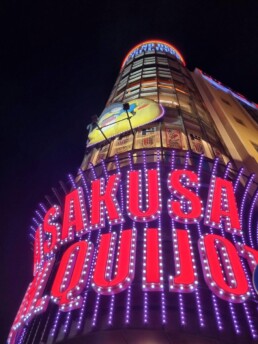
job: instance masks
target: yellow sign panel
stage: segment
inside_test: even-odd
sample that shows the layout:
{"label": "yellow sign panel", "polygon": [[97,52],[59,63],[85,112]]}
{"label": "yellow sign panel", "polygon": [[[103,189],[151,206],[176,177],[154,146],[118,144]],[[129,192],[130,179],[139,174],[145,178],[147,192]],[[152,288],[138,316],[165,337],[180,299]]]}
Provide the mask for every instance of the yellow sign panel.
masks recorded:
{"label": "yellow sign panel", "polygon": [[144,125],[152,122],[162,117],[164,113],[163,107],[157,103],[151,100],[147,99],[143,99],[139,98],[128,102],[128,108],[127,112],[125,111],[122,103],[115,103],[107,107],[103,112],[97,122],[97,127],[92,130],[88,136],[89,140],[87,145],[88,147],[95,144],[105,141],[107,139],[117,136],[124,132],[131,130],[131,126],[134,129]]}

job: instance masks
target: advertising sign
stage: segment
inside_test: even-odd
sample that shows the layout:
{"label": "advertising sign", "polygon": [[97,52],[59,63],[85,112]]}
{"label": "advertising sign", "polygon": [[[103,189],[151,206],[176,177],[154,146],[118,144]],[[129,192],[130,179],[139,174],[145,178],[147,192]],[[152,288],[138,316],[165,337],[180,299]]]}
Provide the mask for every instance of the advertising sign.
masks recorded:
{"label": "advertising sign", "polygon": [[[208,160],[211,170],[201,154],[194,159],[187,151],[183,162],[174,155],[175,151],[170,152],[170,159],[162,160],[162,151],[157,150],[158,161],[147,163],[148,149],[143,154],[141,163],[135,163],[129,151],[126,166],[125,159],[115,159],[116,169],[111,171],[104,167],[102,176],[97,176],[94,166],[80,174],[81,178],[77,185],[71,178],[71,186],[61,202],[55,201],[44,209],[33,234],[34,240],[34,253],[33,276],[12,326],[8,340],[9,344],[21,343],[21,338],[34,335],[34,329],[40,326],[44,329],[45,343],[52,343],[70,334],[79,336],[84,331],[110,329],[111,324],[114,329],[129,325],[133,328],[161,328],[191,331],[192,326],[200,331],[219,333],[228,335],[243,335],[242,344],[256,338],[258,327],[256,322],[257,312],[257,297],[252,280],[253,271],[258,263],[257,234],[255,230],[257,225],[256,201],[258,193],[248,194],[254,177],[241,181],[241,169],[233,180],[228,178],[229,169],[218,165],[218,160]],[[50,319],[46,326],[42,317]]]}
{"label": "advertising sign", "polygon": [[115,103],[109,106],[105,109],[101,115],[98,120],[97,125],[89,134],[89,140],[87,146],[91,146],[131,130],[152,122],[160,118],[164,115],[164,111],[162,107],[157,103],[151,100],[147,99],[143,99],[139,98],[128,102],[129,106],[128,113],[125,111],[122,103]]}

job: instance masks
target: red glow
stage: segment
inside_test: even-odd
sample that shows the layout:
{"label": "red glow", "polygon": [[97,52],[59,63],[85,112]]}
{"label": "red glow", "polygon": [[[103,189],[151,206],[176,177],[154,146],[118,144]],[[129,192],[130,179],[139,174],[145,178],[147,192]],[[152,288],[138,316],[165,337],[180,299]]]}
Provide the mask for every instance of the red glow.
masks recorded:
{"label": "red glow", "polygon": [[119,207],[118,203],[115,197],[118,187],[120,180],[120,174],[114,174],[109,177],[105,189],[104,188],[104,179],[102,178],[92,181],[92,196],[91,219],[91,225],[96,228],[105,227],[105,218],[104,207],[106,210],[110,225],[111,224],[121,223],[123,220]]}
{"label": "red glow", "polygon": [[[169,200],[168,203],[169,213],[172,218],[179,222],[188,223],[199,222],[203,215],[202,208],[202,202],[199,196],[189,189],[182,184],[182,180],[183,178],[187,180],[186,185],[189,187],[198,187],[198,178],[197,174],[192,171],[186,170],[174,170],[169,176],[168,180],[168,184],[169,190],[180,200]],[[186,206],[187,211],[184,210],[184,202],[188,203],[187,208]]]}
{"label": "red glow", "polygon": [[[146,183],[146,189],[149,190],[142,195],[142,181],[139,180],[141,175],[141,171],[130,171],[128,175],[128,203],[127,208],[128,214],[133,220],[142,221],[144,222],[154,220],[158,215],[160,211],[161,205],[161,200],[159,200],[159,191],[160,185],[158,171],[153,169],[147,171],[147,176],[148,180]],[[142,200],[144,197],[146,204],[146,210],[142,210]]]}
{"label": "red glow", "polygon": [[80,295],[86,284],[89,272],[90,264],[92,256],[92,252],[93,244],[86,241],[81,241],[72,245],[67,249],[63,255],[58,268],[52,287],[51,292],[51,296],[55,302],[60,306],[62,311],[68,311],[72,309],[78,308],[81,306],[82,298]]}
{"label": "red glow", "polygon": [[161,271],[161,257],[159,243],[159,237],[157,228],[148,228],[146,231],[146,272],[144,284],[144,290],[153,290],[158,291],[163,290],[163,286],[162,279],[163,279]]}
{"label": "red glow", "polygon": [[99,246],[99,249],[94,272],[92,286],[99,294],[112,294],[120,292],[127,288],[131,283],[132,279],[134,278],[135,262],[135,230],[130,229],[122,231],[120,241],[114,277],[112,279],[112,269],[114,257],[116,234],[112,233],[102,234]]}
{"label": "red glow", "polygon": [[62,231],[61,235],[62,241],[69,241],[74,240],[74,229],[78,236],[84,234],[87,230],[87,218],[85,210],[84,198],[79,194],[82,194],[82,189],[79,187],[66,195],[65,200]]}
{"label": "red glow", "polygon": [[176,275],[175,277],[169,276],[169,283],[170,291],[187,292],[191,292],[195,289],[195,285],[197,285],[197,275],[195,271],[195,266],[192,254],[192,248],[187,230],[175,229],[173,237],[173,243],[175,255]]}
{"label": "red glow", "polygon": [[233,187],[232,182],[218,177],[216,177],[214,185],[211,183],[209,191],[209,198],[212,198],[211,210],[206,210],[205,220],[205,224],[214,227],[220,228],[222,219],[225,221],[226,229],[234,234],[242,235],[237,206]]}
{"label": "red glow", "polygon": [[46,241],[44,239],[43,248],[44,254],[48,255],[55,252],[57,249],[59,244],[60,238],[60,225],[52,221],[59,217],[60,213],[60,207],[56,206],[52,206],[47,212],[44,217],[43,226],[43,232],[47,237]]}
{"label": "red glow", "polygon": [[232,243],[227,239],[218,235],[213,234],[209,234],[200,239],[200,254],[203,266],[203,271],[206,282],[209,288],[219,297],[226,300],[238,303],[243,302],[249,297],[248,288],[248,283],[236,249]]}
{"label": "red glow", "polygon": [[35,276],[39,270],[42,260],[42,248],[40,242],[40,235],[43,233],[40,233],[41,229],[41,226],[39,226],[36,231],[35,233],[34,244],[34,254],[33,271],[33,276]]}

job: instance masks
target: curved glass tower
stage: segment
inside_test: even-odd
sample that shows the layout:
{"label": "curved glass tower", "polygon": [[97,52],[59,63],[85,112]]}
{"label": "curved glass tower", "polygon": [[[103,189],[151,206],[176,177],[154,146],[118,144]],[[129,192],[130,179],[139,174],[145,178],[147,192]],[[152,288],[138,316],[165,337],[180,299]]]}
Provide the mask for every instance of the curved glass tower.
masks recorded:
{"label": "curved glass tower", "polygon": [[[138,45],[129,52],[124,60],[119,74],[107,103],[107,107],[119,103],[127,103],[139,98],[153,100],[164,108],[164,117],[150,125],[146,119],[146,125],[134,130],[121,131],[123,151],[135,149],[163,147],[195,152],[210,158],[220,157],[221,162],[228,163],[229,156],[216,130],[212,119],[196,86],[191,74],[186,67],[182,55],[170,44],[160,41],[148,41]],[[95,165],[101,159],[120,152],[118,139],[114,144],[113,139],[107,141],[102,133],[103,140],[87,158]],[[110,152],[104,143],[112,143]],[[130,122],[127,129],[131,129]],[[123,145],[126,140],[127,146]],[[112,126],[112,121],[108,124]],[[81,167],[85,169],[85,164]]]}

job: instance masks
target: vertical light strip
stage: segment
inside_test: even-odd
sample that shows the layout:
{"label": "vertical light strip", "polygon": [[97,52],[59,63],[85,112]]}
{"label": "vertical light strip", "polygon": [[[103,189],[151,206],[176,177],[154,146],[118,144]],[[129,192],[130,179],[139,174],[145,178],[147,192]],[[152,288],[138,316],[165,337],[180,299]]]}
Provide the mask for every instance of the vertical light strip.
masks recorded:
{"label": "vertical light strip", "polygon": [[[240,210],[240,222],[243,227],[243,214],[246,201],[247,197],[249,191],[253,181],[255,177],[255,174],[251,174],[248,181],[246,187],[245,185],[244,196],[243,194]],[[243,241],[244,239],[244,235],[242,235]]]}
{"label": "vertical light strip", "polygon": [[[67,334],[70,326],[70,324],[72,317],[72,311],[68,311],[70,312],[67,312],[65,321],[64,326],[64,333]],[[72,174],[68,174],[68,177],[71,185],[73,189],[76,189],[76,184],[74,180],[74,176],[73,178]]]}
{"label": "vertical light strip", "polygon": [[[143,320],[145,324],[148,323],[148,294],[145,290],[144,295],[144,313]],[[147,173],[146,168],[146,152],[144,151],[142,152],[143,156],[143,165],[144,171],[144,175],[145,177]],[[147,226],[146,229],[144,230],[147,230]]]}
{"label": "vertical light strip", "polygon": [[241,332],[239,325],[239,322],[236,315],[235,310],[232,303],[230,302],[229,301],[229,306],[230,312],[234,327],[236,334],[240,334]]}
{"label": "vertical light strip", "polygon": [[[96,250],[95,250],[93,255],[93,259],[91,265],[88,279],[86,285],[85,291],[83,295],[83,300],[78,319],[77,326],[77,330],[80,330],[82,326],[83,323],[86,306],[88,294],[88,292],[90,285],[91,278],[93,271],[93,264],[95,260],[96,252]],[[91,199],[89,189],[85,179],[83,171],[79,169],[79,174],[80,174],[84,190],[87,196],[88,202],[88,203],[91,207]],[[91,237],[92,231],[90,231],[87,237],[87,240],[90,241]]]}
{"label": "vertical light strip", "polygon": [[[131,303],[131,286],[129,286],[127,290],[126,303],[125,321],[126,324],[129,324],[130,322]],[[129,151],[128,155],[130,170],[131,172],[133,169],[133,165],[132,156],[130,152]],[[132,227],[133,228],[135,228],[135,223],[133,220]]]}
{"label": "vertical light strip", "polygon": [[71,319],[72,312],[70,310],[68,313],[67,311],[66,318],[64,326],[64,333],[67,334],[69,327]]}
{"label": "vertical light strip", "polygon": [[[166,324],[167,320],[166,309],[166,301],[165,297],[164,288],[162,292],[161,290],[161,320],[163,325]],[[158,220],[159,241],[159,245],[160,245],[159,249],[161,253],[162,260],[163,260],[162,253],[163,252],[162,247],[162,226],[161,215],[159,215]],[[160,163],[161,157],[161,152],[159,151],[157,151],[157,167],[159,178],[161,177]],[[162,277],[163,279],[164,277],[163,266],[163,262],[161,261],[162,266],[161,267],[162,273],[161,271]],[[161,192],[160,189],[159,192]]]}
{"label": "vertical light strip", "polygon": [[[220,331],[223,330],[223,325],[221,316],[221,312],[219,308],[217,296],[215,296],[212,292],[211,297],[213,306],[215,314],[217,326]],[[201,175],[204,157],[203,153],[202,155],[201,153],[199,160],[197,173],[198,177],[198,178],[201,182]],[[203,234],[201,228],[200,223],[197,223],[197,227],[199,236],[199,239]],[[196,190],[197,195],[199,195],[199,187],[197,187]]]}
{"label": "vertical light strip", "polygon": [[[92,326],[95,327],[96,325],[97,317],[99,308],[100,298],[100,294],[97,294],[96,297],[94,309],[92,322]],[[91,274],[92,275],[93,270],[93,266],[95,266],[96,259],[97,255],[97,249],[95,249],[92,261],[93,261],[92,265],[92,269]],[[94,179],[97,179],[96,173],[93,165],[90,162],[90,167],[94,177]],[[100,239],[101,231],[101,229],[99,229],[96,242],[96,247],[98,247]]]}
{"label": "vertical light strip", "polygon": [[[201,302],[200,295],[198,287],[197,287],[195,291],[195,295],[196,303],[198,314],[199,323],[200,327],[204,327],[205,325],[202,307]],[[184,168],[187,169],[190,156],[190,154],[188,150],[186,153],[186,157],[185,161]],[[190,245],[191,243],[191,232],[189,231],[188,230],[187,225],[184,225],[185,229],[186,230],[187,230],[189,234],[190,240]],[[199,167],[202,163],[201,157],[200,156],[199,165]],[[197,196],[199,192],[198,186],[196,189]],[[184,205],[184,208],[187,208],[187,201]],[[193,254],[192,258],[193,262],[195,259]],[[200,230],[200,227],[198,223],[198,230]],[[195,274],[197,274],[197,271],[195,271]],[[195,267],[195,263],[194,261],[194,265]],[[199,176],[198,176],[199,178],[201,177]],[[198,281],[198,276],[197,279]]]}
{"label": "vertical light strip", "polygon": [[[182,326],[184,326],[186,325],[186,321],[184,305],[183,297],[181,293],[178,293],[178,298],[180,317],[180,322]],[[175,152],[173,149],[171,157],[171,170],[172,172],[175,168]],[[173,242],[173,233],[175,230],[175,226],[174,221],[171,217],[171,242]],[[173,200],[173,196],[171,193],[170,199]]]}
{"label": "vertical light strip", "polygon": [[[254,195],[252,201],[249,213],[248,222],[248,226],[249,240],[252,247],[255,248],[255,247],[252,236],[252,219],[255,207],[257,203],[258,194],[258,190],[257,190]],[[257,229],[258,231],[258,227],[257,225],[256,232],[256,244],[258,244],[258,234]]]}
{"label": "vertical light strip", "polygon": [[68,174],[68,177],[71,184],[74,190],[75,188],[76,190],[76,184],[72,175],[70,174]]}
{"label": "vertical light strip", "polygon": [[57,328],[61,313],[59,309],[56,314],[55,318],[50,334],[51,337],[54,337],[56,333]]}
{"label": "vertical light strip", "polygon": [[146,292],[144,292],[144,313],[143,320],[144,324],[148,323],[148,293]]}
{"label": "vertical light strip", "polygon": [[18,342],[18,344],[22,344],[24,341],[26,333],[28,329],[29,328],[24,328]]}
{"label": "vertical light strip", "polygon": [[[258,335],[257,330],[254,324],[254,322],[250,314],[249,306],[247,302],[244,302],[243,305],[244,310],[247,321],[251,334],[252,338],[254,339],[258,338]],[[249,178],[249,179],[245,188],[244,194],[242,199],[240,213],[240,218],[241,224],[243,227],[243,212],[248,193],[249,190],[253,181],[255,175],[253,173]],[[244,258],[240,257],[243,269],[244,269],[245,273],[248,283],[250,289],[253,297],[255,297],[255,293],[253,287],[249,274],[246,268]],[[234,192],[236,192],[239,184],[240,177],[237,180],[234,187]],[[235,235],[231,235],[235,245],[237,244],[237,241]],[[246,244],[245,238],[243,234],[241,237],[243,244]],[[239,172],[239,177],[241,175],[243,170],[242,170],[240,171]],[[251,239],[250,241],[251,245],[253,245],[253,241]],[[250,239],[250,234],[249,237]]]}

